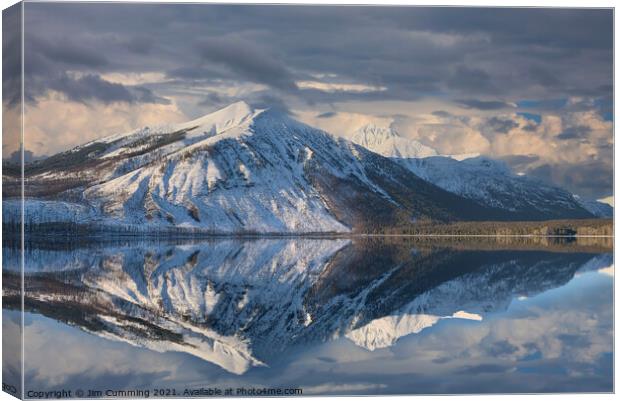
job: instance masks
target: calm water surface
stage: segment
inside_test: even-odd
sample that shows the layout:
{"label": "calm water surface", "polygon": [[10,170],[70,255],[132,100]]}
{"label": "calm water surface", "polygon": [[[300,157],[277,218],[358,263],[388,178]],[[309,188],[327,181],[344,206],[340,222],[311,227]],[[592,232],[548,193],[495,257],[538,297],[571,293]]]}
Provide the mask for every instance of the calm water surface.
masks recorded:
{"label": "calm water surface", "polygon": [[[185,243],[130,241],[106,244],[65,244],[54,249],[29,243],[26,254],[25,374],[27,390],[43,391],[56,389],[129,390],[175,389],[179,396],[186,389],[213,388],[301,388],[304,394],[372,394],[530,392],[612,392],[613,330],[613,261],[610,241],[578,243],[432,240],[392,239],[232,239]],[[19,331],[18,252],[6,243],[3,249],[5,354],[12,345],[5,334]],[[5,378],[14,374],[9,363],[4,370]],[[9,352],[16,364],[19,354]]]}

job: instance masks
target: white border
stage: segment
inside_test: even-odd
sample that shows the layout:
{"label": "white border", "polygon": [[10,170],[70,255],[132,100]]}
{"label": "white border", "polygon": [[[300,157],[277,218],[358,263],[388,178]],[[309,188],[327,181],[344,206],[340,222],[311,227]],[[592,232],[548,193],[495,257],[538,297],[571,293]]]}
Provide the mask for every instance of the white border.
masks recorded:
{"label": "white border", "polygon": [[[322,0],[303,1],[297,0],[282,1],[278,0],[263,1],[251,0],[237,1],[194,1],[168,0],[155,3],[201,3],[224,4],[234,3],[253,4],[284,4],[349,5],[395,5],[418,6],[464,6],[487,7],[549,7],[572,8],[614,8],[615,1],[595,0],[584,1],[572,0],[555,1],[551,0],[525,1],[515,1],[511,0],[503,1],[476,0],[458,1],[444,0],[440,1],[426,0],[422,1],[402,0],[375,1],[361,0],[340,0],[336,1]],[[393,398],[419,400],[476,400],[482,397],[488,400],[498,398],[502,400],[525,400],[540,399],[558,401],[585,399],[592,400],[601,400],[616,399],[614,394],[554,394],[552,395],[504,395],[430,396],[389,396]],[[615,84],[615,77],[618,72],[618,65],[615,61],[615,57],[619,35],[614,25],[614,138],[619,122],[615,115],[615,106],[618,100],[618,93]],[[617,170],[619,156],[615,151],[615,142],[614,145],[614,196],[620,180]],[[619,310],[616,297],[618,287],[618,283],[614,275],[614,327],[619,318]],[[341,400],[357,400],[361,397],[317,397],[305,397],[301,399],[322,400],[336,399]],[[615,350],[615,340],[614,342],[614,388],[618,380],[618,354]],[[618,246],[618,228],[614,217],[614,261],[615,259],[615,250]],[[7,401],[16,399],[3,392],[0,392],[0,401]],[[3,3],[3,9],[17,3],[17,0],[9,0]],[[82,0],[78,2],[125,2],[121,0],[100,1],[96,0]],[[154,1],[141,0],[132,0],[136,3],[154,3]],[[225,399],[233,401],[250,399],[230,397]],[[372,398],[379,399],[389,398],[388,396],[378,396]],[[2,33],[0,17],[0,42]],[[37,0],[27,0],[27,2],[40,2]],[[3,260],[0,253],[0,265]],[[169,400],[187,400],[170,398]],[[1,215],[0,217],[0,234],[1,232]],[[279,399],[277,398],[264,398],[268,399]],[[2,354],[0,349],[0,360]]]}

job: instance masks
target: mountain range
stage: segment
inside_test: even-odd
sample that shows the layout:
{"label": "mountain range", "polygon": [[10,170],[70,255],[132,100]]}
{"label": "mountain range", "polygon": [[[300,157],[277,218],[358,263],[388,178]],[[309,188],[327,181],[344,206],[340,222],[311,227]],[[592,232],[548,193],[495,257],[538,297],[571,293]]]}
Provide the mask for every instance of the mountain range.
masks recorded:
{"label": "mountain range", "polygon": [[437,151],[415,140],[402,137],[397,131],[390,127],[378,127],[372,123],[358,130],[352,137],[352,141],[361,145],[374,152],[390,158],[408,169],[421,178],[438,186],[445,190],[475,201],[483,205],[509,211],[525,220],[534,220],[560,218],[566,217],[566,209],[574,209],[576,203],[596,217],[613,217],[613,208],[607,204],[592,200],[586,200],[560,188],[551,186],[523,175],[514,174],[504,162],[476,154],[462,155],[439,155]]}
{"label": "mountain range", "polygon": [[[337,233],[374,231],[382,227],[427,222],[570,219],[609,216],[611,207],[598,203],[585,202],[564,190],[512,174],[503,163],[482,156],[461,160],[439,155],[431,148],[400,136],[392,130],[372,126],[364,127],[350,141],[309,126],[275,110],[256,110],[241,101],[187,123],[144,128],[99,139],[25,166],[25,221],[28,226],[59,223],[139,231],[187,230],[216,233]],[[20,210],[18,171],[4,163],[3,217],[5,222],[15,222]]]}

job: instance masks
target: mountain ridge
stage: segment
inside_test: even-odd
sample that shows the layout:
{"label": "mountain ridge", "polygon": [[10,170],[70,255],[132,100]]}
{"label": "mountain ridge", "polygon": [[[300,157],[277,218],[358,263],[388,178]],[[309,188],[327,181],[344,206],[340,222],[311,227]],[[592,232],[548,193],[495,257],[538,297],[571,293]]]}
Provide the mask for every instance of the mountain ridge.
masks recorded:
{"label": "mountain ridge", "polygon": [[[226,233],[255,232],[259,233],[370,232],[387,225],[414,224],[420,221],[448,221],[517,220],[529,216],[537,220],[553,217],[593,217],[572,198],[563,209],[557,205],[542,212],[531,209],[513,211],[451,190],[427,177],[417,163],[442,157],[432,156],[405,163],[403,158],[387,157],[358,144],[306,125],[281,112],[269,109],[254,110],[247,103],[239,102],[186,123],[149,127],[93,141],[29,165],[26,169],[26,220],[28,224],[61,223],[127,227],[139,231],[159,230],[171,228]],[[389,140],[402,137],[392,131],[370,126],[364,131],[367,139],[379,133]],[[4,201],[3,217],[10,222],[19,206],[12,201]],[[431,154],[435,152],[417,144],[402,149],[417,154]],[[480,159],[498,169],[498,162]],[[474,163],[469,160],[455,163]]]}
{"label": "mountain ridge", "polygon": [[[610,217],[613,213],[611,208],[599,202],[584,200],[564,190],[524,176],[515,175],[505,162],[477,154],[457,155],[440,155],[436,152],[416,152],[417,147],[424,146],[418,141],[400,136],[397,132],[390,128],[378,128],[372,124],[361,128],[352,138],[353,141],[397,162],[428,182],[436,185],[447,191],[475,201],[484,205],[509,211],[525,217],[529,214],[530,218],[541,219],[545,214],[550,219],[561,218],[569,209],[574,218],[585,218],[589,215],[600,217]],[[398,152],[392,149],[396,137],[404,151]]]}

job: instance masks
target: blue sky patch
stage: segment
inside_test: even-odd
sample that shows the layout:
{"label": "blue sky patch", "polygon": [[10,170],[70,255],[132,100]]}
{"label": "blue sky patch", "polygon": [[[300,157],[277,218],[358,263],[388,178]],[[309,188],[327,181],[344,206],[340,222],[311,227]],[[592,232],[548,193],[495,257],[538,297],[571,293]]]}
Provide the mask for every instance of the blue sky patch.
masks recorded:
{"label": "blue sky patch", "polygon": [[569,99],[563,98],[558,98],[556,99],[534,99],[517,101],[516,103],[519,108],[532,109],[548,109],[555,110],[560,109],[565,107]]}

